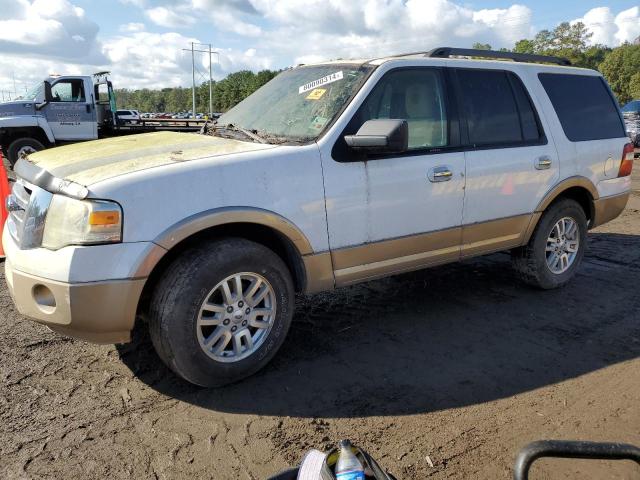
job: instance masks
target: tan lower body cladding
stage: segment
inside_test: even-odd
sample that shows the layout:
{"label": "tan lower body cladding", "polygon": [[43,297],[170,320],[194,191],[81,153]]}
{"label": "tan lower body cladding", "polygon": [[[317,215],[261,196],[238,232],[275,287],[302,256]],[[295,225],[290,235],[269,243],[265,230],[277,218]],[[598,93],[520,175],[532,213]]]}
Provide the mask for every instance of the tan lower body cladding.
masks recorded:
{"label": "tan lower body cladding", "polygon": [[530,235],[530,225],[539,219],[539,214],[527,214],[443,230],[371,243],[364,245],[335,250],[331,253],[337,287],[384,276],[457,261],[463,258],[484,254],[516,247],[526,243]]}
{"label": "tan lower body cladding", "polygon": [[[314,291],[329,288],[331,262],[336,286],[344,286],[358,282],[394,274],[452,262],[462,259],[510,249],[524,245],[528,242],[543,213],[536,212],[432,232],[386,240],[353,247],[343,248],[327,253],[305,257],[313,268],[308,270],[310,278],[314,277],[316,272],[321,276],[309,281],[309,285],[314,287]],[[594,216],[590,228],[600,225],[617,217],[624,210],[629,196],[628,192],[618,195],[594,200]]]}

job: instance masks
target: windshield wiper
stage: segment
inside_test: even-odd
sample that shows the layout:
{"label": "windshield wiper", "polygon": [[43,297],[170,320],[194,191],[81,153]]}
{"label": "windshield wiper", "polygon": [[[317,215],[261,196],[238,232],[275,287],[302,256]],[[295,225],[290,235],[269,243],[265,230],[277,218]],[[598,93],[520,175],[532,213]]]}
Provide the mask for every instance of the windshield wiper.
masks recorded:
{"label": "windshield wiper", "polygon": [[222,129],[239,132],[259,143],[265,144],[269,142],[266,139],[254,132],[237,125],[231,124],[232,123],[224,125],[213,124],[213,127],[215,130]]}
{"label": "windshield wiper", "polygon": [[265,144],[299,144],[314,140],[313,137],[294,138],[283,136],[275,135],[266,131],[249,130],[234,124],[218,124],[217,121],[207,121],[200,130],[200,134],[213,135],[222,131],[227,130],[241,133],[257,142]]}

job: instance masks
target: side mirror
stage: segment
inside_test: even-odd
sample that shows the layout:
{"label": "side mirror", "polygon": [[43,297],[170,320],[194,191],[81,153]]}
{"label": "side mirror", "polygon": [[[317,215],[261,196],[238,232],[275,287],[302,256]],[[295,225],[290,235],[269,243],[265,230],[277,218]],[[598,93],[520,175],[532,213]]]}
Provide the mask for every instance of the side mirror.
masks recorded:
{"label": "side mirror", "polygon": [[348,146],[354,150],[373,153],[401,153],[408,150],[408,124],[406,120],[396,119],[376,119],[365,122],[355,135],[347,135],[344,138]]}

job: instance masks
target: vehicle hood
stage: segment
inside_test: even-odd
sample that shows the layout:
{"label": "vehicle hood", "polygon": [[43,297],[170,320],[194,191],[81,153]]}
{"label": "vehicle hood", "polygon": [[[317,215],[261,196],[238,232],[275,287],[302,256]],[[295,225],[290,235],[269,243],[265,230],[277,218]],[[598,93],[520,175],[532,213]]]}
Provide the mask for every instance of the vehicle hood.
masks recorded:
{"label": "vehicle hood", "polygon": [[276,148],[274,145],[255,143],[192,133],[162,132],[155,132],[146,134],[131,135],[87,142],[78,143],[42,151],[29,155],[29,161],[57,177],[86,186],[118,176],[151,168],[205,158]]}
{"label": "vehicle hood", "polygon": [[28,115],[32,115],[35,113],[35,109],[34,102],[22,101],[14,101],[8,102],[0,103],[0,119],[4,117],[11,117]]}

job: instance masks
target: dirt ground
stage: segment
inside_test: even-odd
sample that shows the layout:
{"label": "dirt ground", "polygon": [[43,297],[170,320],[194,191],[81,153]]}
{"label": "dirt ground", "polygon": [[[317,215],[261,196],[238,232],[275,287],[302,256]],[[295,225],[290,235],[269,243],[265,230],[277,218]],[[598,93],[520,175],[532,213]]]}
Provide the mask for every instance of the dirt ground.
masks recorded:
{"label": "dirt ground", "polygon": [[[510,268],[508,255],[501,254],[347,288],[332,293],[299,298],[294,323],[282,351],[264,371],[239,384],[219,390],[198,389],[175,378],[158,360],[144,331],[137,332],[135,343],[123,346],[98,346],[63,338],[17,314],[0,277],[0,478],[260,479],[297,463],[308,448],[327,449],[344,437],[365,448],[399,479],[443,478],[509,479],[516,451],[530,441],[548,438],[640,442],[640,172],[636,171],[634,194],[624,215],[591,233],[587,257],[576,279],[564,289],[542,293],[520,285]],[[531,478],[638,478],[640,469],[628,463],[561,461],[536,463]]]}

